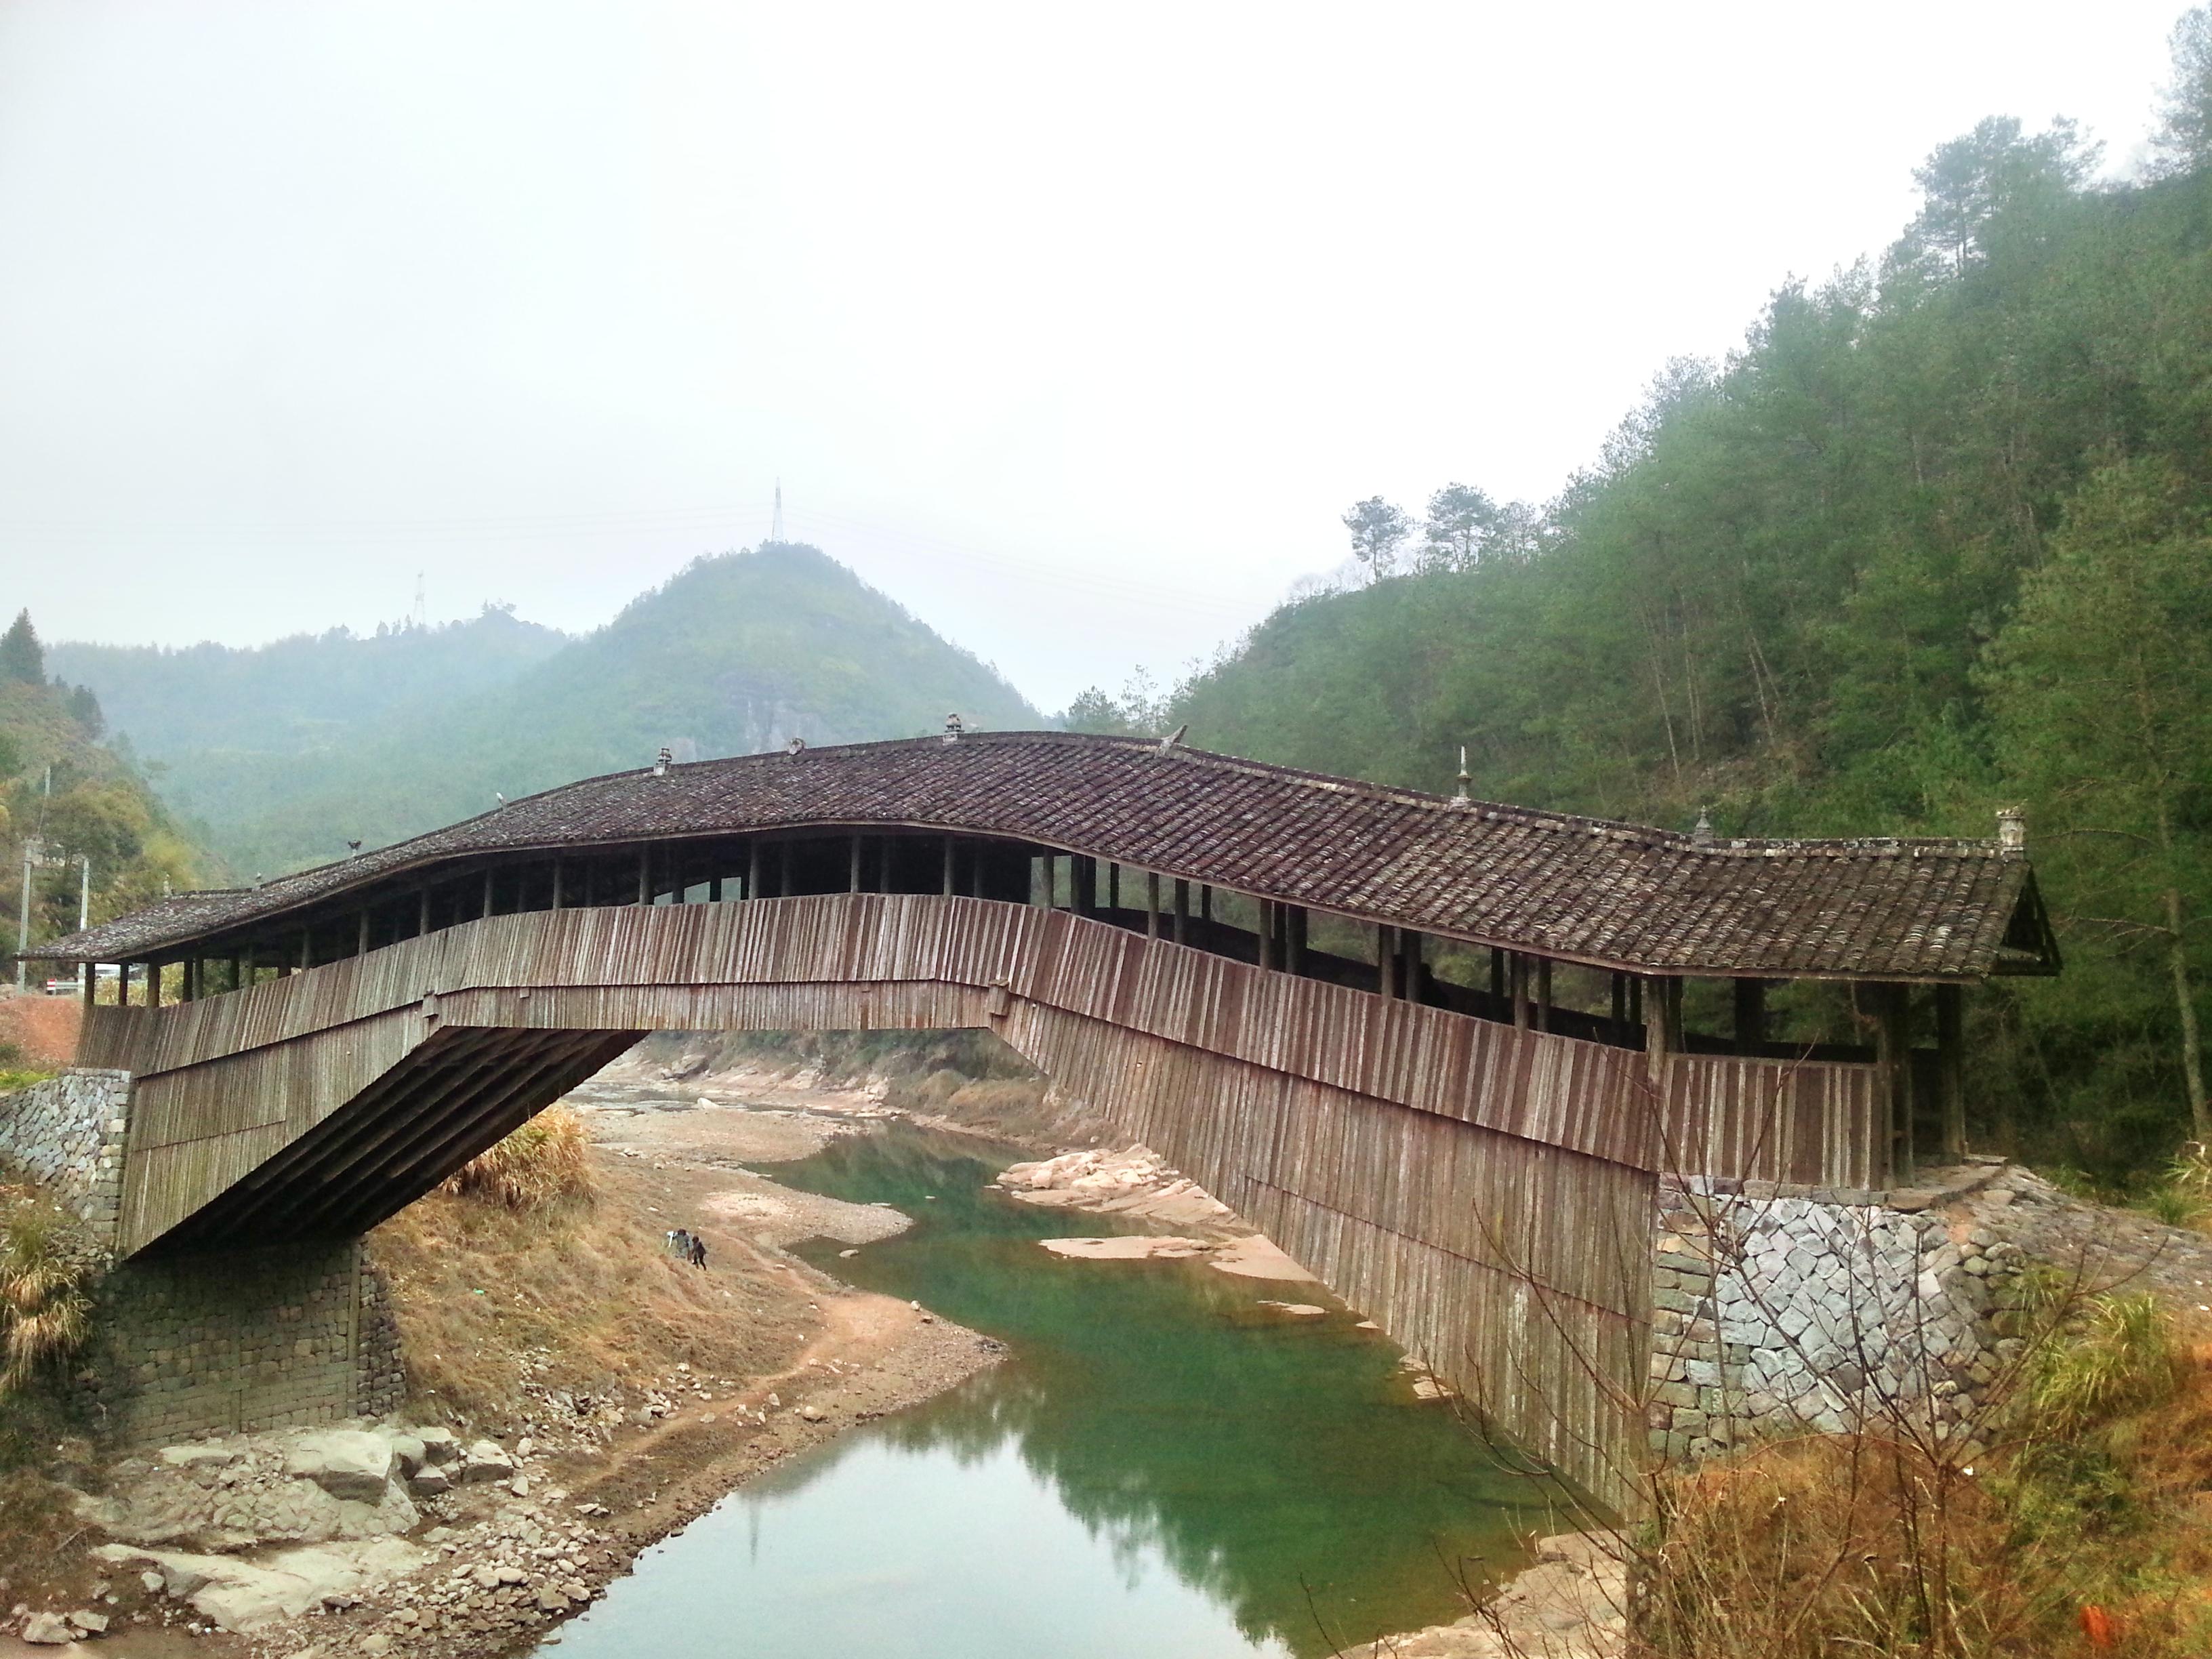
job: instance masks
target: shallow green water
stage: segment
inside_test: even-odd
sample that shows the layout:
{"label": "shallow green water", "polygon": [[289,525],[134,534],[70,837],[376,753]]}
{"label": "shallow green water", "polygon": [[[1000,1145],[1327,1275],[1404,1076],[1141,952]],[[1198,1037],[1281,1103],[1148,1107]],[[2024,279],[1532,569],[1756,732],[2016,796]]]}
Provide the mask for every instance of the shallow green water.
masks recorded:
{"label": "shallow green water", "polygon": [[1503,1468],[1440,1404],[1413,1404],[1394,1347],[1334,1305],[1327,1320],[1288,1320],[1258,1306],[1261,1298],[1328,1301],[1311,1288],[1255,1285],[1194,1263],[1066,1261],[1037,1248],[1041,1237],[1109,1231],[1098,1218],[1022,1206],[984,1188],[1005,1161],[981,1142],[898,1127],[773,1170],[778,1181],[856,1202],[889,1201],[917,1218],[914,1229],[841,1261],[827,1243],[805,1252],[848,1281],[909,1299],[1010,1343],[1012,1358],[957,1390],[852,1434],[753,1483],[659,1547],[559,1638],[562,1659],[651,1652],[661,1659],[868,1654],[887,1659],[1071,1659],[1133,1654],[1173,1659],[1248,1654],[1308,1656],[1460,1614],[1449,1564],[1516,1565],[1515,1536],[1544,1526],[1537,1484]]}

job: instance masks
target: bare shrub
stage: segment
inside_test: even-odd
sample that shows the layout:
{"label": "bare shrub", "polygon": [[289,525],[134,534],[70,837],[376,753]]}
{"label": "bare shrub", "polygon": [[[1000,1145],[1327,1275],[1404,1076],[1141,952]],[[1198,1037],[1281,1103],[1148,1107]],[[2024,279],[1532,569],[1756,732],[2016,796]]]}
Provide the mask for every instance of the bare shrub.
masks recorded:
{"label": "bare shrub", "polygon": [[581,1119],[570,1108],[550,1106],[455,1173],[444,1185],[449,1193],[497,1203],[516,1211],[540,1208],[562,1200],[589,1195],[592,1185],[587,1134]]}

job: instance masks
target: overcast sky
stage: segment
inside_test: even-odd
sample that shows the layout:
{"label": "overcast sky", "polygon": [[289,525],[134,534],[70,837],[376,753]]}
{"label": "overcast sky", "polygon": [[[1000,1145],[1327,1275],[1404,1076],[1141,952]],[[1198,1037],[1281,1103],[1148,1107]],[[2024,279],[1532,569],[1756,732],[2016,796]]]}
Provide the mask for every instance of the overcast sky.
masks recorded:
{"label": "overcast sky", "polygon": [[2124,170],[2143,141],[2179,1],[1574,5],[802,5],[0,1],[0,605],[27,604],[48,638],[238,642],[402,616],[422,575],[433,620],[472,613],[489,599],[570,630],[591,628],[693,556],[763,539],[780,477],[787,524],[1004,671],[1044,708],[1144,662],[1169,679],[1343,554],[1342,509],[1378,491],[1413,507],[1450,480],[1536,501],[1553,495],[1670,355],[1726,351],[1777,283],[1880,250],[1912,212],[1914,163],[1986,113],[2079,118]]}

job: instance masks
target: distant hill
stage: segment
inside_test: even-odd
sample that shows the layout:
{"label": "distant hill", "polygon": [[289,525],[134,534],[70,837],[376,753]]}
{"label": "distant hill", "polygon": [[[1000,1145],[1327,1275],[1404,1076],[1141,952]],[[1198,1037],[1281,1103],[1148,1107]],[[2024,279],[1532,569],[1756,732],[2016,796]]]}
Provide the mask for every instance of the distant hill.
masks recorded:
{"label": "distant hill", "polygon": [[[951,710],[984,727],[1036,725],[1039,716],[994,670],[941,637],[816,548],[784,544],[699,560],[593,634],[568,641],[494,613],[452,630],[457,641],[477,641],[482,653],[465,668],[433,649],[418,660],[414,690],[400,696],[374,674],[357,704],[308,688],[320,641],[283,641],[283,672],[182,652],[134,654],[101,647],[57,648],[56,664],[90,686],[140,753],[161,766],[161,787],[241,878],[342,856],[349,838],[379,846],[483,809],[498,792],[513,798],[579,777],[647,763],[663,744],[687,759],[779,748],[794,734],[816,744],[913,735],[938,728]],[[228,696],[238,707],[222,716],[175,716],[144,704],[185,696]],[[355,672],[375,641],[340,635],[328,645],[335,672]],[[143,726],[102,678],[110,665],[134,679]],[[156,666],[166,662],[177,674],[165,691]]]}
{"label": "distant hill", "polygon": [[449,702],[504,683],[570,642],[560,631],[519,620],[507,609],[489,606],[477,618],[438,626],[384,628],[365,636],[341,628],[245,648],[208,642],[181,647],[63,642],[46,648],[50,672],[94,689],[111,731],[127,736],[135,750],[177,770],[206,752],[292,753],[332,745],[388,721],[396,714]]}

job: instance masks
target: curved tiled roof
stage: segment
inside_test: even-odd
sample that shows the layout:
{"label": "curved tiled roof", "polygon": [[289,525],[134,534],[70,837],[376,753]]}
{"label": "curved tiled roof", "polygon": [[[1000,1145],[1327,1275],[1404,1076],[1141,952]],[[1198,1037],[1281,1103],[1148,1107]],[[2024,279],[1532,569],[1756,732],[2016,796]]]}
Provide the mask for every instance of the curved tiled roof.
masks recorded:
{"label": "curved tiled roof", "polygon": [[[1002,732],[809,749],[614,774],[562,787],[404,842],[245,889],[187,893],[40,950],[54,960],[138,960],[240,926],[328,905],[349,891],[416,868],[498,852],[606,845],[818,825],[908,826],[1020,839],[1370,921],[1611,967],[1662,973],[1966,980],[2052,966],[2026,858],[1988,842],[1951,841],[1709,841],[1659,830],[1385,787],[1139,739],[1053,732]],[[2029,948],[2007,948],[2007,929],[2025,908]]]}

